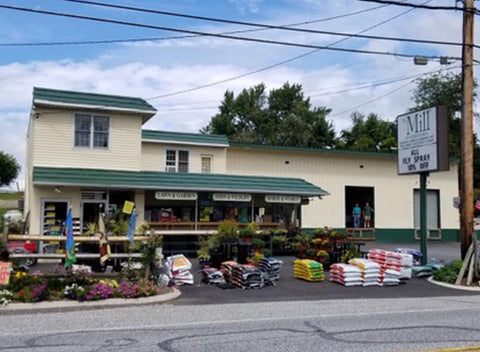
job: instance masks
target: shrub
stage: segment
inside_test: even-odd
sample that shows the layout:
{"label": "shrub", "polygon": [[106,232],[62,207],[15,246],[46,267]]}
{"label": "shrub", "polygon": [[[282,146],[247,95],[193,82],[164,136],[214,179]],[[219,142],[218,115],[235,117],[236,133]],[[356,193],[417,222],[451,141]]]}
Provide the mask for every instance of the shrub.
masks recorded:
{"label": "shrub", "polygon": [[454,284],[456,280],[460,270],[463,264],[463,260],[455,260],[450,264],[446,265],[439,269],[438,271],[434,272],[433,277],[436,281],[446,282],[447,283]]}
{"label": "shrub", "polygon": [[263,249],[265,246],[265,242],[262,240],[257,238],[253,238],[251,242],[252,246],[257,249]]}
{"label": "shrub", "polygon": [[239,236],[237,223],[233,221],[226,220],[221,222],[218,226],[218,234],[220,241],[233,242],[238,240]]}
{"label": "shrub", "polygon": [[358,251],[355,245],[352,243],[349,248],[343,256],[342,254],[341,261],[343,263],[348,263],[349,260],[355,258],[360,258],[361,256],[361,255]]}
{"label": "shrub", "polygon": [[33,275],[30,275],[25,272],[21,271],[17,271],[11,278],[8,287],[12,292],[18,292],[24,289],[29,288],[34,285],[39,285],[43,283],[41,279],[37,276]]}
{"label": "shrub", "polygon": [[272,251],[269,249],[264,249],[263,252],[264,257],[271,257],[272,255]]}

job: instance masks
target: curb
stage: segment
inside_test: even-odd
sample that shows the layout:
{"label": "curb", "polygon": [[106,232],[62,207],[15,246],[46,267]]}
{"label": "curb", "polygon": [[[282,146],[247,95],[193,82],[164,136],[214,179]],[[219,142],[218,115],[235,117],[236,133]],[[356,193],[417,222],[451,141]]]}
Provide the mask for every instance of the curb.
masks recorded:
{"label": "curb", "polygon": [[177,289],[173,287],[173,292],[159,295],[134,299],[114,298],[101,301],[83,302],[71,301],[51,301],[35,303],[11,303],[4,307],[0,308],[0,315],[7,315],[24,314],[50,312],[61,312],[102,309],[128,307],[143,305],[159,304],[171,301],[179,297],[182,293]]}
{"label": "curb", "polygon": [[437,281],[432,278],[434,277],[430,277],[426,280],[433,284],[443,287],[453,289],[480,293],[480,287],[476,287],[460,286],[446,283]]}

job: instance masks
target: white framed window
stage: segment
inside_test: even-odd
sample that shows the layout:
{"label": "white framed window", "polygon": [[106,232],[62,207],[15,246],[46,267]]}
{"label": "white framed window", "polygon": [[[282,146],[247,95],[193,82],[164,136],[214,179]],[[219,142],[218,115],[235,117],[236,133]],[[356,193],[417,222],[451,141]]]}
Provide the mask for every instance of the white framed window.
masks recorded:
{"label": "white framed window", "polygon": [[81,147],[105,149],[109,149],[109,134],[110,120],[109,116],[82,114],[74,114],[74,147]]}
{"label": "white framed window", "polygon": [[188,173],[189,161],[189,151],[183,150],[177,150],[168,149],[166,152],[166,167],[165,172],[173,172]]}
{"label": "white framed window", "polygon": [[210,174],[212,171],[212,162],[213,156],[211,155],[201,155],[201,172],[206,174]]}

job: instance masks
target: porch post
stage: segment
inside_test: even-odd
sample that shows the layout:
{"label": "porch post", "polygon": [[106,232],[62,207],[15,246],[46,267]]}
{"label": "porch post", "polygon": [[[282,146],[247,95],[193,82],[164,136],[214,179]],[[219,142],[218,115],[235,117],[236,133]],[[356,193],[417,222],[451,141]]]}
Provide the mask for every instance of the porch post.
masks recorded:
{"label": "porch post", "polygon": [[145,191],[143,190],[135,190],[135,192],[134,201],[137,215],[136,220],[138,224],[144,222],[145,218]]}

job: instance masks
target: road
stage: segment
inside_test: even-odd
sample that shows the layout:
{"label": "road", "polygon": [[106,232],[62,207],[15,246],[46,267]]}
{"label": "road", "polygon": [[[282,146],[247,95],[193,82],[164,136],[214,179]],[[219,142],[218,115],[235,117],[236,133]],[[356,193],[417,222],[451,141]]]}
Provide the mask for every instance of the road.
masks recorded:
{"label": "road", "polygon": [[88,310],[73,312],[14,315],[0,315],[0,352],[13,351],[57,352],[64,351],[117,351],[196,351],[273,351],[277,352],[290,351],[366,351],[396,352],[401,351],[427,351],[464,346],[478,346],[480,352],[480,296],[450,296],[426,298],[356,299],[246,303],[232,304],[182,305],[169,304],[116,309]]}

